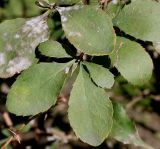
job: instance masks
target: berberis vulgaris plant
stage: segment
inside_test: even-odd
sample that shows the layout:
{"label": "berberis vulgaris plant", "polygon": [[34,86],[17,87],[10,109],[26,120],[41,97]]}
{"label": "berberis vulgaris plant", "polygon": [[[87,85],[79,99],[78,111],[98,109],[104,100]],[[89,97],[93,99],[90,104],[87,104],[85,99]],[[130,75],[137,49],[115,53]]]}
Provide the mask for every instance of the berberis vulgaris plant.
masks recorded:
{"label": "berberis vulgaris plant", "polygon": [[[19,18],[5,21],[0,24],[0,78],[6,78],[11,77],[16,74],[21,72],[12,86],[7,98],[6,106],[10,112],[20,116],[33,116],[46,111],[55,105],[58,97],[63,91],[66,86],[69,86],[66,94],[70,95],[68,103],[68,117],[71,125],[76,135],[83,141],[91,145],[96,146],[100,145],[108,136],[116,139],[124,143],[137,145],[149,148],[139,137],[134,125],[128,118],[122,106],[117,103],[110,100],[107,91],[114,85],[114,76],[110,71],[112,68],[117,69],[120,74],[129,82],[134,85],[141,86],[148,82],[152,76],[153,64],[149,55],[141,45],[136,41],[149,41],[155,43],[160,42],[160,3],[152,0],[133,0],[129,1],[123,0],[98,1],[94,0],[87,1],[75,0],[58,0],[42,1],[35,2],[40,7],[47,11],[39,16],[28,19]],[[50,38],[52,27],[48,28],[48,21],[54,13],[59,13],[66,41],[62,46],[61,40],[56,41]],[[37,46],[41,55],[54,58],[59,61],[46,62],[40,62],[35,56],[35,50]],[[108,65],[104,67],[93,60],[96,58],[105,58]],[[59,63],[60,60],[66,58],[68,63]],[[64,45],[68,42],[67,46]],[[120,34],[117,30],[120,30]]]}

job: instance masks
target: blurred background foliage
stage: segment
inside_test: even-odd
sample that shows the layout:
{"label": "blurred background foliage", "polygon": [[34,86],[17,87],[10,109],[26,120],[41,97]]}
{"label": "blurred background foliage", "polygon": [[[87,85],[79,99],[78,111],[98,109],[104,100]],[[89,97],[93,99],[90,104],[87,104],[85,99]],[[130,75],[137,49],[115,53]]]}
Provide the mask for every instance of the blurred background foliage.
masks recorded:
{"label": "blurred background foliage", "polygon": [[[17,117],[13,115],[8,113],[5,107],[5,103],[7,94],[11,86],[15,80],[17,76],[7,79],[0,79],[0,147],[6,141],[8,137],[12,136],[12,133],[7,129],[12,127],[16,130],[17,127],[18,131],[24,121],[27,124],[20,133],[16,132],[21,136],[22,140],[21,144],[18,143],[17,140],[14,141],[6,148],[9,149],[15,148],[20,149],[34,149],[38,148],[39,149],[43,148],[48,149],[63,149],[84,148],[88,149],[93,147],[79,141],[75,136],[68,122],[67,115],[67,107],[66,100],[62,98],[58,104],[47,112],[36,117],[28,123],[29,117]],[[130,84],[122,77],[119,74],[115,68],[110,69],[116,76],[116,82],[112,90],[107,90],[111,97],[111,99],[116,101],[124,105],[128,114],[133,121],[135,121],[138,130],[142,139],[152,146],[156,149],[160,148],[160,91],[160,68],[159,70],[160,62],[160,57],[158,52],[153,48],[152,43],[140,43],[148,51],[152,58],[154,63],[154,69],[153,76],[150,82],[146,85],[142,87],[136,87]],[[46,10],[42,9],[35,5],[35,0],[0,0],[0,22],[1,22],[7,19],[13,19],[19,17],[27,18],[40,15]],[[64,33],[61,26],[60,18],[58,13],[51,14],[48,22],[50,29],[51,38],[65,44],[71,48],[73,48],[68,42],[65,38]],[[111,139],[107,139],[102,145],[96,148],[103,149],[101,148],[118,149],[141,149],[134,146],[128,145],[124,145]],[[103,65],[104,67],[108,67],[109,59],[105,57],[94,57],[93,61]],[[61,5],[68,5],[73,4],[81,0],[50,0],[50,2],[55,2]],[[50,59],[42,57],[36,50],[37,57],[42,61],[51,61]]]}
{"label": "blurred background foliage", "polygon": [[40,9],[35,5],[35,1],[33,0],[1,0],[0,16],[1,20],[4,19],[8,19],[20,17],[30,17],[38,15],[40,13]]}

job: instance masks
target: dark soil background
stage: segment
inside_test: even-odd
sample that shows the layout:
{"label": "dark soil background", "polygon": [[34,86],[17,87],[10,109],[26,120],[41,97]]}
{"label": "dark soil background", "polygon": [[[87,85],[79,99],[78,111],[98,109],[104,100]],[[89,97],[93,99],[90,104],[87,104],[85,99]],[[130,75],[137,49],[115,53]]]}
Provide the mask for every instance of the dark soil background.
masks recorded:
{"label": "dark soil background", "polygon": [[[0,79],[0,147],[2,147],[2,144],[6,143],[11,136],[15,137],[5,149],[81,149],[79,148],[86,149],[94,148],[99,149],[141,149],[140,147],[136,147],[131,145],[125,145],[111,138],[107,139],[101,146],[97,147],[93,147],[86,144],[80,141],[75,135],[69,123],[67,116],[67,110],[68,106],[67,103],[68,99],[63,96],[59,97],[57,104],[45,113],[40,114],[34,117],[18,117],[10,113],[6,110],[5,105],[7,94],[15,80],[18,75],[8,79]],[[111,70],[117,75],[116,82],[114,86],[112,91],[108,91],[111,97],[111,99],[120,103],[126,108],[126,111],[129,116],[135,123],[140,136],[147,143],[156,149],[160,149],[160,67],[160,57],[158,49],[156,50],[153,48],[152,43],[137,41],[142,45],[151,56],[153,60],[154,64],[154,69],[153,76],[151,80],[146,86],[142,87],[135,87],[126,82],[122,77],[121,78],[115,69]],[[0,0],[0,23],[4,20],[9,19],[20,17],[30,17],[35,16],[42,13],[44,11],[34,6],[34,0]],[[61,28],[60,21],[58,14],[54,14],[56,15],[51,16],[49,23],[52,30],[51,35],[53,39],[61,41],[63,43],[68,43],[64,37],[63,32]],[[41,56],[36,49],[36,56],[42,61],[53,61],[56,59],[51,59]],[[103,64],[103,57],[97,57],[96,61]],[[124,35],[128,38],[135,40],[131,37],[127,35]],[[27,125],[23,126],[24,122]],[[61,62],[67,60],[62,60]],[[117,28],[117,32],[119,32]]]}

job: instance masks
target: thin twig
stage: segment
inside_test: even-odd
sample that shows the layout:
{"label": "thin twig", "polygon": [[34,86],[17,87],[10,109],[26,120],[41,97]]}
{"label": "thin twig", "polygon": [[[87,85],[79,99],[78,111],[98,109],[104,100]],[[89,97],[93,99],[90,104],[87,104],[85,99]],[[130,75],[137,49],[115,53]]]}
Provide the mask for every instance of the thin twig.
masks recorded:
{"label": "thin twig", "polygon": [[13,125],[13,123],[8,113],[6,112],[5,112],[2,114],[4,121],[9,128],[11,128]]}
{"label": "thin twig", "polygon": [[13,136],[12,136],[2,145],[1,149],[5,149],[10,143],[13,139]]}
{"label": "thin twig", "polygon": [[137,96],[139,97],[136,97],[129,102],[126,106],[126,109],[130,109],[134,106],[140,101],[143,99],[142,96]]}

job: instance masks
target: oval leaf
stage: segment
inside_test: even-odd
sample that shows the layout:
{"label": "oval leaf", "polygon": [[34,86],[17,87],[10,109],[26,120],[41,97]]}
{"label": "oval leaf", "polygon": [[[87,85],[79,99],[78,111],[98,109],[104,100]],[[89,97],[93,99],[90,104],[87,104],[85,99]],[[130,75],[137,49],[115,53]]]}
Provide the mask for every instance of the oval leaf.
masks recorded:
{"label": "oval leaf", "polygon": [[93,80],[99,87],[106,88],[108,89],[112,87],[114,83],[114,77],[113,75],[108,69],[96,64],[87,62],[84,62],[84,63],[89,71],[90,75]]}
{"label": "oval leaf", "polygon": [[59,42],[51,40],[48,40],[48,41],[41,43],[39,47],[39,52],[40,50],[41,54],[49,57],[53,57],[62,58],[69,57],[71,56],[67,54],[65,50]]}
{"label": "oval leaf", "polygon": [[114,48],[115,40],[115,35],[112,24],[111,20],[107,14],[100,9],[94,7],[88,6],[83,6],[75,5],[75,6],[64,8],[58,8],[58,10],[61,16],[62,25],[65,32],[66,36],[69,40],[76,48],[85,53],[91,55],[106,55],[110,53]]}
{"label": "oval leaf", "polygon": [[147,52],[137,43],[124,38],[120,38],[120,36],[117,40],[117,48],[110,56],[111,59],[114,66],[116,67],[123,77],[133,84],[136,85],[140,86],[143,85],[149,81],[151,77],[153,68],[153,64],[151,59]]}
{"label": "oval leaf", "polygon": [[136,38],[144,40],[157,42],[160,41],[160,3],[150,0],[132,0],[131,4],[125,6],[124,9],[122,9],[121,13],[116,17],[114,21],[114,25],[117,26],[123,31],[135,37]]}
{"label": "oval leaf", "polygon": [[70,123],[74,130],[77,136],[83,141],[91,145],[96,146],[100,145],[108,135],[111,129],[112,125],[112,115],[113,113],[112,104],[107,96],[105,91],[102,89],[97,87],[93,84],[86,71],[81,66],[80,71],[76,80],[73,86],[69,102],[69,111],[68,111]]}
{"label": "oval leaf", "polygon": [[38,44],[47,40],[49,36],[48,31],[48,27],[47,22],[48,12],[46,12],[46,13],[40,16],[29,19],[17,19],[5,21],[4,22],[0,24],[0,77],[3,78],[7,78],[12,76],[16,73],[18,73],[32,65],[35,61],[35,49],[38,45]]}
{"label": "oval leaf", "polygon": [[133,145],[144,147],[148,149],[153,149],[153,148],[144,143],[140,138],[137,131],[136,130],[134,125],[131,120],[130,121],[122,106],[116,103],[113,103],[113,108],[114,112],[113,117],[113,125],[112,130],[110,134],[110,136],[121,142],[123,142],[125,144],[135,144]]}
{"label": "oval leaf", "polygon": [[35,115],[41,112],[43,112],[47,110],[53,105],[54,105],[61,89],[66,76],[65,73],[65,69],[69,64],[66,65],[62,64],[52,63],[54,64],[45,63],[41,63],[32,66],[21,74],[13,85],[8,95],[6,105],[9,111],[17,115],[21,115],[25,116],[30,115]]}

